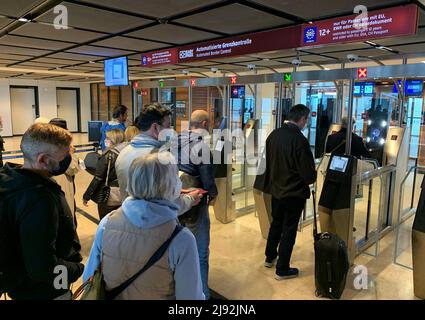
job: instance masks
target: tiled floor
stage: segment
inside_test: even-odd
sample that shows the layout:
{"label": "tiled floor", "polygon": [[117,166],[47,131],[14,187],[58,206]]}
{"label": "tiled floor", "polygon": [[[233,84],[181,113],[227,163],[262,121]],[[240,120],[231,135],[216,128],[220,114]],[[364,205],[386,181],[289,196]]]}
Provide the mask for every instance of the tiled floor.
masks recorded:
{"label": "tiled floor", "polygon": [[[268,269],[263,266],[266,241],[261,236],[257,217],[252,213],[237,218],[233,223],[223,224],[216,220],[211,212],[210,280],[210,287],[216,292],[229,299],[316,299],[314,292],[314,258],[312,232],[311,225],[304,228],[298,234],[291,264],[301,269],[300,277],[290,280],[278,281],[274,280],[274,269]],[[413,290],[412,271],[397,265],[393,264],[394,244],[394,231],[381,239],[379,254],[377,258],[362,254],[356,258],[355,264],[366,266],[368,273],[368,290],[356,290],[353,285],[355,276],[351,271],[342,299],[414,299]],[[97,225],[82,215],[77,213],[78,221],[78,232],[82,246],[82,253],[86,261],[93,240]],[[76,176],[76,198],[77,206],[98,219],[96,205],[90,201],[88,208],[82,205],[82,196],[92,177],[88,173],[83,171]],[[400,255],[398,261],[410,265],[411,261],[410,234],[412,218],[401,226],[400,240],[401,246],[399,251]],[[5,139],[7,150],[19,150],[19,137]],[[74,144],[86,143],[86,135],[75,135]],[[75,289],[81,283],[81,279],[73,285]],[[374,246],[368,251],[373,252]],[[83,152],[80,157],[85,158]]]}

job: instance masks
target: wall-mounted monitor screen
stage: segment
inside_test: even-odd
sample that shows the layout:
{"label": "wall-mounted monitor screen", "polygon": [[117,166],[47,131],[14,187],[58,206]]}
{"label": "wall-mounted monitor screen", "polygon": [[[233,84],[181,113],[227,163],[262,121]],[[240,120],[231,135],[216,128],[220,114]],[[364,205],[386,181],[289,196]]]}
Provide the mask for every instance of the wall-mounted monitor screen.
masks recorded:
{"label": "wall-mounted monitor screen", "polygon": [[127,86],[129,81],[128,80],[128,66],[127,57],[121,57],[119,58],[110,59],[104,61],[104,66],[105,86]]}
{"label": "wall-mounted monitor screen", "polygon": [[375,84],[374,82],[356,82],[354,86],[353,95],[356,96],[360,97],[361,96],[373,96],[374,92],[374,88]]}
{"label": "wall-mounted monitor screen", "polygon": [[342,172],[344,173],[346,170],[349,159],[350,158],[339,156],[333,156],[331,162],[329,169],[332,170]]}
{"label": "wall-mounted monitor screen", "polygon": [[423,80],[406,80],[405,85],[405,95],[408,96],[422,96],[423,92]]}
{"label": "wall-mounted monitor screen", "polygon": [[235,86],[231,86],[231,98],[234,99],[243,99],[245,96],[245,86],[243,85],[239,85]]}
{"label": "wall-mounted monitor screen", "polygon": [[101,138],[101,128],[103,124],[103,121],[88,121],[88,141],[91,142],[100,142]]}

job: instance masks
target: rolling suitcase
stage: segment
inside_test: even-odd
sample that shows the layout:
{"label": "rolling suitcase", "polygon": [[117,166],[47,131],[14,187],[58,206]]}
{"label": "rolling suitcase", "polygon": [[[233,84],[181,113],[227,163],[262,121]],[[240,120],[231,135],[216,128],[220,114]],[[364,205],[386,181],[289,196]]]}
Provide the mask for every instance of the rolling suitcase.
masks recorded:
{"label": "rolling suitcase", "polygon": [[347,246],[343,240],[338,235],[327,232],[318,233],[317,226],[315,192],[313,190],[313,202],[314,224],[313,230],[315,258],[315,276],[316,296],[325,297],[336,299],[340,298],[345,288],[347,275],[350,267],[349,263]]}

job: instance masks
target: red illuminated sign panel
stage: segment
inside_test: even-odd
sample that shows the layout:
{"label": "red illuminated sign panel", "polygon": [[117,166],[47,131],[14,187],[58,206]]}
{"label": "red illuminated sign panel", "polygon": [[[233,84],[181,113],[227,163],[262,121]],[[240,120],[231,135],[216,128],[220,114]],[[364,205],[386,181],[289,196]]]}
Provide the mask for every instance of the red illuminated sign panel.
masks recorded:
{"label": "red illuminated sign panel", "polygon": [[357,78],[367,78],[367,68],[358,68],[357,71]]}
{"label": "red illuminated sign panel", "polygon": [[142,55],[141,67],[150,67],[158,65],[171,64],[177,64],[178,62],[178,49],[176,48],[170,48],[172,49],[163,50],[152,52],[147,53]]}
{"label": "red illuminated sign panel", "polygon": [[146,90],[142,90],[141,93],[142,96],[147,96],[148,95],[148,91]]}
{"label": "red illuminated sign panel", "polygon": [[312,112],[311,115],[312,117],[316,117],[317,113],[316,112]]}
{"label": "red illuminated sign panel", "polygon": [[196,80],[195,79],[191,79],[191,86],[196,86]]}
{"label": "red illuminated sign panel", "polygon": [[417,31],[418,17],[418,7],[414,4],[378,10],[369,11],[365,17],[355,14],[348,16],[325,20],[310,24],[304,24],[302,28],[301,41],[300,45],[304,47],[328,44],[355,42],[391,37],[395,37],[409,35],[415,35]]}
{"label": "red illuminated sign panel", "polygon": [[[237,78],[238,77],[234,76],[232,77],[231,78],[231,84],[236,84],[237,82]],[[237,93],[237,88],[236,90],[236,95]]]}

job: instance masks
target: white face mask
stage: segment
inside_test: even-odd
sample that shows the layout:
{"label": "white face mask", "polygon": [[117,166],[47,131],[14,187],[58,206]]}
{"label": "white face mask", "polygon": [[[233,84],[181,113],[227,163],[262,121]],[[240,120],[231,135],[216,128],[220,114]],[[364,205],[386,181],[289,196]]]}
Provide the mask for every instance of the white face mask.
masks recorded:
{"label": "white face mask", "polygon": [[112,142],[109,140],[105,140],[105,144],[106,148],[110,148],[112,146]]}

